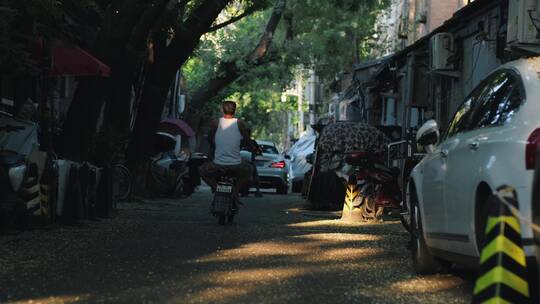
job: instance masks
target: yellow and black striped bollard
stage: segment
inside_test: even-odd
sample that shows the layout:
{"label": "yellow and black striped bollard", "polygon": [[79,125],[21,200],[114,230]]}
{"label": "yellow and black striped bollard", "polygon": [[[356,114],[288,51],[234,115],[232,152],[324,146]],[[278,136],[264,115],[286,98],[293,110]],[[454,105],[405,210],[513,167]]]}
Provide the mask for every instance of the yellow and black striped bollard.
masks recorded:
{"label": "yellow and black striped bollard", "polygon": [[503,186],[498,189],[498,195],[494,195],[486,202],[490,205],[485,232],[485,239],[480,258],[480,273],[477,279],[472,303],[488,303],[492,304],[513,303],[532,303],[530,295],[530,288],[528,280],[526,256],[522,245],[520,221],[504,203],[501,199],[517,208],[517,202],[514,188]]}
{"label": "yellow and black striped bollard", "polygon": [[346,221],[358,221],[363,219],[361,210],[358,202],[361,198],[356,176],[354,174],[349,177],[348,182],[346,186],[345,199],[341,220]]}

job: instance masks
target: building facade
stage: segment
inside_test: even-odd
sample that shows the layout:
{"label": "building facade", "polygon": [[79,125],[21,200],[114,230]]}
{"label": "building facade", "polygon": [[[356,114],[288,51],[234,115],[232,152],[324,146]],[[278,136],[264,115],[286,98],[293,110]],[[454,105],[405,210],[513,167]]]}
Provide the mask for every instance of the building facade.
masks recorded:
{"label": "building facade", "polygon": [[[540,54],[540,29],[535,28],[526,12],[524,1],[510,0],[441,1],[396,1],[392,5],[401,5],[402,18],[397,25],[395,35],[401,43],[397,51],[386,57],[373,61],[378,63],[377,70],[366,79],[366,64],[355,67],[355,79],[361,80],[356,84],[365,92],[363,102],[369,113],[368,123],[376,125],[402,126],[404,136],[406,128],[418,128],[426,119],[435,118],[444,130],[456,110],[469,93],[496,68],[511,60]],[[537,10],[530,13],[540,17],[540,1]]]}

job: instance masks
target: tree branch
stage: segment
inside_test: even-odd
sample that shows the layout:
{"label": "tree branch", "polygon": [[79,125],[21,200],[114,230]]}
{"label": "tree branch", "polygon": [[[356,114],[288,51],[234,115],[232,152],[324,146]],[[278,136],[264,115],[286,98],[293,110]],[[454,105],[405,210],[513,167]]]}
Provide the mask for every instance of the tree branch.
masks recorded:
{"label": "tree branch", "polygon": [[186,21],[181,23],[176,30],[176,33],[169,46],[166,51],[165,60],[170,61],[175,68],[179,68],[186,61],[198,44],[202,35],[204,34],[216,19],[220,13],[232,0],[205,0],[192,11]]}
{"label": "tree branch", "polygon": [[[235,59],[227,62],[222,62],[218,70],[217,76],[209,80],[206,85],[196,91],[188,108],[189,114],[185,116],[188,118],[195,128],[198,128],[198,121],[199,113],[198,109],[202,109],[205,103],[214,97],[224,88],[240,78],[246,71],[238,66]],[[277,0],[270,18],[267,23],[265,30],[254,50],[249,54],[245,60],[248,65],[247,69],[256,67],[269,62],[278,58],[277,54],[269,52],[270,47],[273,40],[273,35],[286,8],[286,0]]]}
{"label": "tree branch", "polygon": [[254,50],[249,57],[250,62],[254,63],[264,57],[268,51],[272,42],[274,33],[285,11],[286,7],[286,0],[277,0],[276,5],[275,5],[271,16],[266,26],[265,31],[262,36],[257,46]]}
{"label": "tree branch", "polygon": [[213,26],[208,29],[207,33],[215,32],[216,31],[236,22],[252,14],[258,10],[259,10],[259,6],[253,5],[246,9],[242,14],[232,17],[228,20],[222,23]]}
{"label": "tree branch", "polygon": [[143,46],[147,40],[150,30],[156,22],[162,13],[165,9],[167,5],[170,0],[157,0],[151,4],[144,12],[135,28],[127,45],[127,49],[136,52]]}

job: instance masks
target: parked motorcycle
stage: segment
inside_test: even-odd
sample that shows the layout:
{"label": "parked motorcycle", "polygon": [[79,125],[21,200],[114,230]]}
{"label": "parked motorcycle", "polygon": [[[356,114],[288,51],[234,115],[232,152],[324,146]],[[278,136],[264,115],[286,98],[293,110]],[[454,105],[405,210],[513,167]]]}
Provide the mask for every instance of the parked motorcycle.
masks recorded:
{"label": "parked motorcycle", "polygon": [[353,152],[346,154],[345,161],[355,169],[352,175],[354,181],[358,182],[359,191],[358,202],[355,204],[364,220],[381,220],[383,215],[386,214],[399,216],[400,206],[402,199],[401,189],[398,184],[398,178],[401,171],[397,168],[389,168],[383,165],[384,159],[378,155],[368,152]]}
{"label": "parked motorcycle", "polygon": [[194,153],[189,156],[183,153],[178,156],[171,156],[171,154],[160,154],[162,155],[152,161],[152,173],[154,180],[156,183],[156,191],[160,194],[169,197],[174,197],[189,196],[193,193],[195,189],[200,183],[200,178],[198,172],[199,166],[207,160],[207,156],[200,153]]}
{"label": "parked motorcycle", "polygon": [[[0,226],[6,227],[11,226],[21,227],[27,225],[29,214],[25,200],[21,198],[21,190],[26,179],[28,170],[28,166],[26,158],[14,151],[6,150],[0,150]],[[16,132],[20,130],[24,130],[24,127],[7,125],[5,126],[0,126],[0,132]]]}
{"label": "parked motorcycle", "polygon": [[211,206],[211,214],[218,218],[218,223],[221,225],[229,224],[233,222],[234,216],[239,210],[234,208],[234,195],[236,184],[235,179],[231,177],[224,171],[219,173],[220,177],[215,191],[213,200]]}
{"label": "parked motorcycle", "polygon": [[400,167],[400,175],[398,181],[398,185],[400,185],[402,196],[400,218],[401,222],[405,229],[410,232],[410,227],[411,221],[408,202],[410,193],[407,185],[410,177],[410,174],[415,166],[420,162],[425,155],[422,151],[418,149],[416,142],[416,129],[411,128],[406,130],[406,135],[404,140],[391,143],[388,146],[387,164],[389,164],[395,160],[399,161]]}

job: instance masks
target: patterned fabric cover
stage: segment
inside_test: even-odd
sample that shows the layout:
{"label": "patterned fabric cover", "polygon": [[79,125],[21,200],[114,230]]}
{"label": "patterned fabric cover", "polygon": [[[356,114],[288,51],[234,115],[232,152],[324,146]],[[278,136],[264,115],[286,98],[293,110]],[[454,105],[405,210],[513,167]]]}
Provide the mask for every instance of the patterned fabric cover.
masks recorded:
{"label": "patterned fabric cover", "polygon": [[323,172],[340,168],[343,164],[345,154],[350,152],[363,151],[375,153],[386,153],[386,144],[390,143],[390,139],[382,132],[373,126],[364,123],[350,122],[337,122],[329,125],[324,128],[318,143],[318,151],[320,158],[321,171]]}

